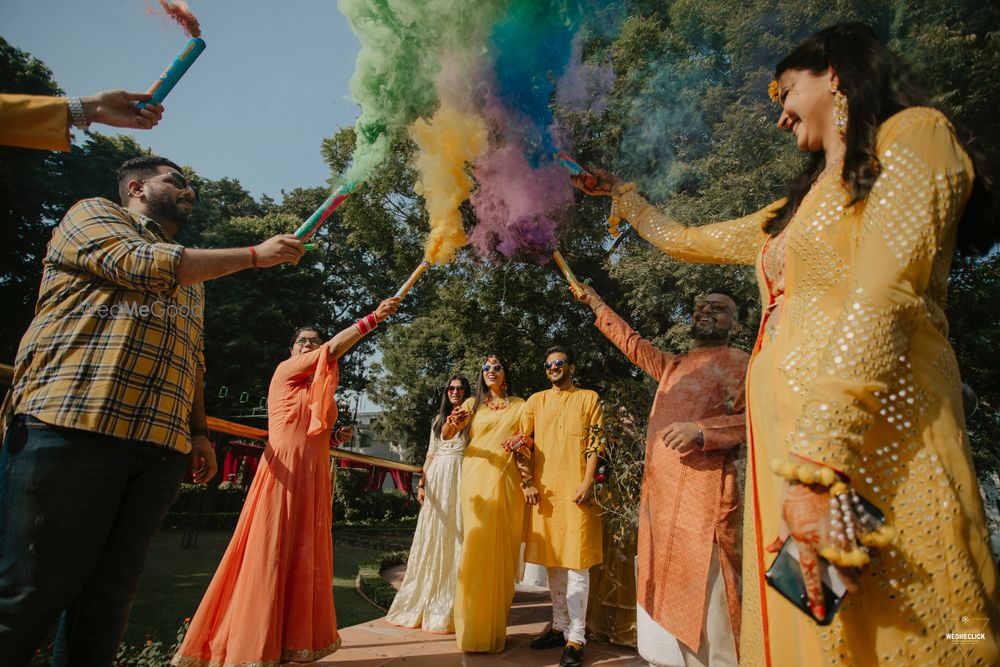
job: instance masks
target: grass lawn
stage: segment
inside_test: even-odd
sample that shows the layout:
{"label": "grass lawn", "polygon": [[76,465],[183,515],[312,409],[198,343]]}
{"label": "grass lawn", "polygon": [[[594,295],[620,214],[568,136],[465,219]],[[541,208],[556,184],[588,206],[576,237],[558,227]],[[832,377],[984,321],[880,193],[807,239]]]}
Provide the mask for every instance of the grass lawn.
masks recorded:
{"label": "grass lawn", "polygon": [[[168,646],[173,643],[177,630],[185,618],[193,615],[230,540],[231,531],[203,530],[199,533],[196,549],[181,549],[182,529],[162,530],[154,539],[133,606],[125,642],[137,645],[144,642],[148,634],[155,633]],[[378,551],[334,542],[334,597],[339,627],[346,627],[380,617],[383,613],[355,592],[355,579],[359,565],[375,557]]]}

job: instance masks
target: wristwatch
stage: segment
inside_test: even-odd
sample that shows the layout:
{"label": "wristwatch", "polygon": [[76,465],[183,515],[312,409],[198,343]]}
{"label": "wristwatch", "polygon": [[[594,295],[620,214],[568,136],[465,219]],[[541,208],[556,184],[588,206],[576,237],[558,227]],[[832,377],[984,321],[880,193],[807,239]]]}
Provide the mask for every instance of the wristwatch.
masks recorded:
{"label": "wristwatch", "polygon": [[88,130],[90,124],[87,120],[83,107],[82,100],[78,97],[70,97],[68,100],[68,106],[72,125],[78,129],[83,130]]}

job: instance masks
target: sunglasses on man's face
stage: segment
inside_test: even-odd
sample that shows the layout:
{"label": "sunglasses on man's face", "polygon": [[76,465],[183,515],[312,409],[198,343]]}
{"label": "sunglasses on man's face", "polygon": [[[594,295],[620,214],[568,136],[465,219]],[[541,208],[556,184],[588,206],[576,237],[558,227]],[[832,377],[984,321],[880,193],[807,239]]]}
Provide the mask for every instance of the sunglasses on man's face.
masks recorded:
{"label": "sunglasses on man's face", "polygon": [[563,359],[558,359],[551,361],[547,361],[543,363],[543,366],[546,370],[550,370],[556,368],[560,368],[568,364],[568,361]]}
{"label": "sunglasses on man's face", "polygon": [[487,372],[491,371],[498,372],[503,370],[503,366],[500,364],[485,364],[481,367],[483,372]]}
{"label": "sunglasses on man's face", "polygon": [[198,192],[191,184],[184,175],[176,171],[173,171],[166,174],[166,179],[161,179],[157,177],[142,180],[139,182],[144,183],[153,180],[161,180],[161,182],[168,182],[174,187],[179,190],[191,189],[195,195],[195,199],[198,200]]}

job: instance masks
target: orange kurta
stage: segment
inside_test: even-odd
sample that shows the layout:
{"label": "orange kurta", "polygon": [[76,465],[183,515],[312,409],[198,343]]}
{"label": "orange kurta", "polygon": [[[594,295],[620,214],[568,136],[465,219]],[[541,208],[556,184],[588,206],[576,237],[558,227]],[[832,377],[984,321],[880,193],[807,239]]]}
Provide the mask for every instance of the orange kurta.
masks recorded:
{"label": "orange kurta", "polygon": [[[630,360],[660,382],[648,422],[645,468],[639,513],[637,595],[638,603],[659,624],[696,653],[699,649],[707,604],[707,583],[714,541],[717,543],[734,635],[738,638],[740,625],[740,561],[738,492],[735,465],[736,448],[745,441],[744,380],[749,356],[739,349],[717,346],[696,348],[684,356],[662,352],[633,330],[607,306],[597,316],[596,325]],[[662,445],[662,432],[673,422],[696,422],[704,435],[704,448],[683,454]]]}
{"label": "orange kurta", "polygon": [[236,530],[172,664],[182,667],[276,666],[282,661],[314,661],[335,651],[340,644],[332,596],[331,494],[328,464],[330,435],[338,413],[334,395],[338,379],[338,367],[325,344],[317,350],[290,358],[277,367],[269,388],[269,442],[246,499]]}

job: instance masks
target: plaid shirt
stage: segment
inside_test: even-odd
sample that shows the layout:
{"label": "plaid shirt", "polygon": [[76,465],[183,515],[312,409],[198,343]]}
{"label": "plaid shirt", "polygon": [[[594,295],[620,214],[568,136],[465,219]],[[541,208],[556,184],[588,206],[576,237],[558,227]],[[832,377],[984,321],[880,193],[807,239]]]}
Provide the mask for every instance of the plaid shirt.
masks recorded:
{"label": "plaid shirt", "polygon": [[170,243],[156,222],[99,197],[75,203],[55,229],[47,250],[35,316],[19,346],[14,372],[13,413],[31,415],[48,424],[96,432],[117,438],[150,442],[186,453],[191,450],[189,419],[194,394],[196,369],[203,369],[203,286],[197,285],[178,286],[176,277],[184,247]]}

